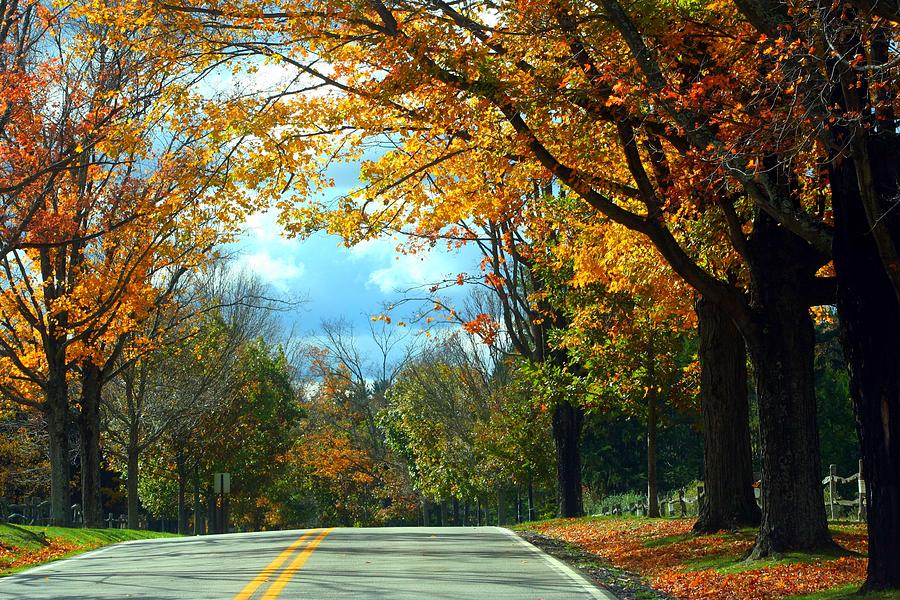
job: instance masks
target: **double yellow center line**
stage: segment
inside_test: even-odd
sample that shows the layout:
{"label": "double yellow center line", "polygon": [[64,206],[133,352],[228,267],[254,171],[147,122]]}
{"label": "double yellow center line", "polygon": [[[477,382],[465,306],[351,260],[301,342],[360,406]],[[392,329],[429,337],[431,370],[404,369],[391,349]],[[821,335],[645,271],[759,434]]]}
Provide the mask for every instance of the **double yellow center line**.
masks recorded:
{"label": "double yellow center line", "polygon": [[303,546],[304,542],[311,540],[297,554],[278,576],[261,597],[262,600],[273,600],[277,598],[284,588],[301,568],[315,549],[321,542],[333,529],[314,529],[303,534],[281,553],[235,596],[234,600],[248,600],[252,598],[257,589],[264,585],[293,554]]}

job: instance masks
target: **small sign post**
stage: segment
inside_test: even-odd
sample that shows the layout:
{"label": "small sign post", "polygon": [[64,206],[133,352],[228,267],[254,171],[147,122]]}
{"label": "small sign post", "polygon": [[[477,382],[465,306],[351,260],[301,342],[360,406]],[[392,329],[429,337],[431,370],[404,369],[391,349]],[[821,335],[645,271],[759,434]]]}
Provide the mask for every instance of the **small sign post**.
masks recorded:
{"label": "small sign post", "polygon": [[214,473],[214,494],[230,494],[230,486],[231,480],[230,473]]}

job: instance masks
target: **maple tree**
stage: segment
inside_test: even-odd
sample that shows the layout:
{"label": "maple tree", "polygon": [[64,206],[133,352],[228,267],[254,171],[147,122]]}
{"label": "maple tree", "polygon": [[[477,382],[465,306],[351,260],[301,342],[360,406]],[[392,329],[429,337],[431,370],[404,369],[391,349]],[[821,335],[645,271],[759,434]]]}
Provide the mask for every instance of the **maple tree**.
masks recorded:
{"label": "maple tree", "polygon": [[434,337],[398,375],[396,382],[388,391],[388,404],[380,418],[388,443],[405,461],[414,485],[426,498],[439,502],[451,499],[457,504],[474,500],[483,503],[497,493],[499,513],[503,510],[502,494],[511,487],[527,487],[531,511],[534,507],[533,487],[547,480],[551,468],[548,429],[550,411],[540,394],[535,394],[519,367],[501,355],[493,357],[473,345],[473,334],[458,331]]}
{"label": "maple tree", "polygon": [[[828,301],[834,290],[815,275],[829,260],[829,233],[801,208],[816,198],[812,187],[790,186],[791,178],[806,171],[806,162],[759,161],[760,170],[734,169],[721,156],[759,117],[727,123],[721,103],[742,104],[752,92],[754,56],[733,54],[743,49],[740,18],[686,6],[656,18],[634,18],[616,1],[596,6],[456,6],[436,1],[423,10],[402,4],[316,5],[297,12],[258,14],[230,2],[196,11],[189,6],[174,7],[189,29],[217,29],[238,36],[224,25],[234,18],[258,20],[259,36],[241,43],[343,93],[311,99],[328,124],[343,123],[335,156],[356,157],[367,142],[389,134],[400,148],[363,169],[370,184],[335,206],[286,205],[285,220],[301,231],[324,226],[353,240],[407,215],[405,199],[427,197],[432,188],[441,190],[439,212],[477,210],[488,214],[507,197],[472,203],[478,191],[499,189],[494,173],[499,173],[518,197],[524,180],[554,176],[597,212],[645,236],[683,279],[726,312],[745,337],[755,366],[765,443],[763,517],[756,557],[784,547],[812,547],[830,544],[818,490],[820,471],[814,415],[810,305]],[[704,263],[702,250],[684,236],[694,214],[718,225],[718,238],[735,258],[746,263],[742,280],[733,280]],[[672,23],[684,23],[685,34],[671,36],[671,46],[689,49],[671,63],[660,63],[644,39],[673,31]],[[693,20],[715,24],[717,36],[695,34]],[[266,35],[302,41],[283,47],[266,44]],[[715,53],[715,68],[704,72],[704,55]],[[321,61],[329,63],[329,74],[317,68]],[[693,118],[699,101],[703,122]],[[285,140],[304,134],[285,130]],[[703,104],[704,93],[715,101]]]}
{"label": "maple tree", "polygon": [[737,5],[754,29],[759,42],[776,57],[775,77],[793,84],[790,96],[780,100],[786,126],[805,129],[807,143],[785,150],[782,139],[775,147],[790,156],[816,145],[821,158],[833,213],[833,252],[837,286],[837,302],[847,360],[851,367],[851,392],[856,409],[861,449],[871,498],[869,518],[870,557],[865,588],[900,588],[897,501],[900,484],[900,464],[896,461],[897,415],[900,410],[900,345],[897,341],[900,330],[900,223],[896,210],[898,160],[895,121],[898,77],[894,43],[900,18],[895,3],[848,2],[790,7],[779,2],[751,3],[737,1]]}
{"label": "maple tree", "polygon": [[283,305],[266,295],[264,285],[245,273],[230,273],[225,263],[189,279],[178,299],[181,305],[175,314],[163,313],[162,334],[153,350],[125,363],[110,384],[103,410],[110,422],[107,434],[115,458],[127,471],[129,518],[137,521],[138,499],[157,516],[173,511],[179,533],[190,531],[189,494],[194,491],[194,532],[202,531],[201,495],[214,502],[209,485],[215,472],[234,472],[233,521],[261,527],[268,522],[261,503],[286,465],[278,459],[295,438],[295,421],[300,413],[290,367],[282,348],[265,340],[275,337],[274,317]]}
{"label": "maple tree", "polygon": [[97,526],[101,519],[99,472],[99,408],[102,386],[131,335],[170,291],[169,281],[207,261],[211,244],[228,238],[248,204],[225,176],[228,136],[220,136],[224,148],[212,152],[207,148],[210,119],[202,109],[202,99],[187,92],[197,73],[185,78],[183,66],[135,41],[142,38],[86,22],[72,6],[55,11],[41,4],[24,4],[14,22],[20,25],[37,20],[44,32],[9,49],[29,52],[21,67],[34,80],[35,95],[7,108],[29,122],[15,124],[15,132],[29,135],[28,162],[15,162],[18,139],[3,139],[4,153],[10,160],[3,173],[11,179],[27,183],[28,202],[17,201],[22,214],[10,214],[11,224],[24,217],[28,222],[2,260],[3,329],[2,360],[7,368],[2,386],[7,399],[43,410],[49,424],[52,474],[51,499],[53,522],[66,523],[70,514],[66,497],[69,478],[67,426],[71,392],[77,394],[83,508],[86,523]]}
{"label": "maple tree", "polygon": [[[468,243],[477,246],[482,255],[480,272],[464,277],[461,273],[451,284],[469,283],[489,292],[496,301],[479,302],[484,296],[472,295],[472,307],[465,311],[452,310],[443,302],[432,299],[436,313],[446,312],[449,319],[459,321],[466,331],[476,335],[495,352],[507,346],[536,370],[543,367],[568,372],[578,372],[583,369],[567,355],[566,351],[551,342],[554,332],[565,328],[568,321],[563,311],[548,300],[551,287],[567,287],[550,274],[554,266],[547,264],[555,237],[548,217],[540,213],[535,198],[553,195],[552,185],[540,187],[538,182],[531,182],[533,189],[507,206],[498,207],[490,219],[475,213],[468,219],[449,224],[426,214],[418,217],[411,250],[415,251],[420,236],[431,241],[448,240],[456,244]],[[584,414],[582,400],[577,395],[557,394],[547,400],[552,414],[551,425],[556,455],[559,516],[577,516],[583,513],[580,444]],[[430,289],[432,296],[444,286],[437,284]],[[512,199],[513,189],[505,188],[505,192]]]}
{"label": "maple tree", "polygon": [[407,360],[406,339],[396,328],[371,322],[369,335],[377,350],[371,357],[362,354],[352,328],[345,320],[323,322],[318,341],[309,349],[309,375],[316,386],[303,405],[308,415],[296,442],[285,458],[298,473],[299,485],[308,495],[317,510],[317,518],[348,525],[357,524],[386,523],[405,518],[415,511],[415,496],[403,471],[396,468],[396,457],[386,443],[383,429],[379,424],[379,414],[386,406],[385,393]]}
{"label": "maple tree", "polygon": [[[757,520],[747,483],[750,473],[744,355],[735,334],[741,334],[754,369],[762,443],[762,522],[751,556],[831,546],[819,485],[821,471],[815,415],[813,322],[808,308],[837,300],[870,489],[869,587],[897,587],[897,499],[898,345],[898,238],[895,111],[897,10],[893,3],[690,2],[670,4],[601,2],[312,2],[301,6],[222,0],[197,4],[114,3],[90,16],[91,24],[114,27],[126,18],[147,27],[143,34],[169,36],[198,60],[200,70],[223,60],[235,65],[235,73],[252,73],[258,60],[280,65],[288,76],[273,89],[209,110],[224,133],[244,140],[225,186],[247,185],[260,203],[274,202],[286,227],[297,236],[323,229],[340,235],[350,244],[397,231],[417,237],[425,247],[442,239],[481,244],[489,259],[483,282],[508,304],[495,315],[480,311],[465,326],[484,340],[540,334],[518,349],[524,357],[536,352],[560,369],[584,369],[591,355],[574,361],[564,335],[598,328],[597,306],[561,313],[548,298],[602,285],[649,298],[652,310],[688,293],[679,283],[663,290],[659,257],[696,293],[696,314],[700,325],[701,397],[707,448],[711,503],[698,530]],[[314,194],[331,184],[324,171],[333,161],[357,161],[379,148],[376,160],[362,160],[363,186],[334,200],[318,200]],[[581,418],[577,399],[568,395],[554,409],[570,408],[554,425],[558,440],[576,441],[557,449],[559,466],[575,467]],[[116,346],[101,334],[85,332],[57,373],[76,365],[89,385],[92,360]],[[21,400],[40,395],[33,377],[7,386]],[[580,487],[562,474],[560,488],[576,513]],[[359,425],[377,449],[373,411],[366,409]],[[134,327],[137,312],[109,311]],[[65,155],[91,146],[67,141]],[[114,240],[118,228],[106,227],[99,239]],[[622,257],[624,248],[653,258]],[[9,356],[27,356],[26,348],[9,348]],[[514,323],[509,298],[521,308]],[[167,46],[162,55],[170,60],[179,53]],[[369,393],[354,394],[365,409]],[[555,329],[563,343],[547,340]],[[67,181],[64,168],[53,182]]]}

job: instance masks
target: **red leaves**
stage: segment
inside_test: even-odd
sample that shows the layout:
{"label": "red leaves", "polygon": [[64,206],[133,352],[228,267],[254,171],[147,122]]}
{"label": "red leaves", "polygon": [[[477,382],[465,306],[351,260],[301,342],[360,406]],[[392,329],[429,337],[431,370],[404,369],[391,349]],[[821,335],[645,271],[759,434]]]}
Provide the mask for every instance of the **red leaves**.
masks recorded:
{"label": "red leaves", "polygon": [[[708,598],[760,600],[814,592],[849,583],[860,582],[865,578],[867,559],[860,557],[844,557],[834,560],[816,557],[808,562],[781,562],[741,563],[741,557],[753,544],[753,535],[748,533],[722,533],[704,536],[691,536],[692,519],[671,520],[603,519],[594,521],[562,520],[540,525],[535,528],[543,534],[575,544],[621,568],[638,573],[647,579],[652,586],[680,598],[692,599]],[[841,527],[834,535],[836,541],[851,550],[864,552],[866,548],[866,535],[864,527]],[[721,558],[721,566],[737,572],[722,572],[713,567],[696,571],[696,565],[710,562]]]}
{"label": "red leaves", "polygon": [[466,322],[463,326],[466,331],[479,336],[485,345],[493,345],[496,340],[497,335],[499,331],[499,325],[489,314],[481,313],[476,316],[473,320]]}

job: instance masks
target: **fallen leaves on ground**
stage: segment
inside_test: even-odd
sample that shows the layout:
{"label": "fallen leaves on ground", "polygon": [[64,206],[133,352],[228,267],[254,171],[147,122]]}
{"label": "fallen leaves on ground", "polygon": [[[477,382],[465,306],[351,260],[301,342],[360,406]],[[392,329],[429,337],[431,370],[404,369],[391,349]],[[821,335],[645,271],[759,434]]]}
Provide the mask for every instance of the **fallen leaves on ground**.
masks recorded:
{"label": "fallen leaves on ground", "polygon": [[[712,562],[718,559],[737,566],[740,557],[753,546],[753,535],[746,533],[722,533],[699,536],[691,535],[692,519],[647,520],[637,519],[601,519],[597,520],[559,520],[535,526],[541,534],[571,543],[605,559],[617,567],[640,574],[656,588],[683,599],[723,599],[764,600],[814,592],[845,584],[860,582],[865,578],[866,559],[862,557],[848,557],[770,564],[756,568],[749,564],[746,569],[730,573],[704,567],[704,562]],[[844,525],[834,535],[835,541],[850,551],[866,552],[866,534],[864,526]]]}
{"label": "fallen leaves on ground", "polygon": [[14,546],[0,546],[0,571],[26,566],[39,564],[57,559],[71,552],[78,550],[90,549],[91,547],[53,538],[47,545],[37,549],[22,548]]}

